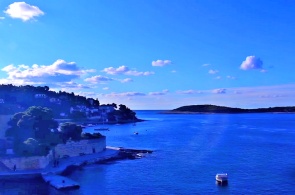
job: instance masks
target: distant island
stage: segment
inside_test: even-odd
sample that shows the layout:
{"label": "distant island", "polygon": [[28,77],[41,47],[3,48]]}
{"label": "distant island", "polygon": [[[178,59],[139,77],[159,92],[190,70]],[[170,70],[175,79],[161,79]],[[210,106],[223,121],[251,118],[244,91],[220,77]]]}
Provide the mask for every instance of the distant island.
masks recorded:
{"label": "distant island", "polygon": [[184,106],[168,111],[164,112],[167,113],[175,114],[188,113],[275,113],[273,112],[280,113],[294,113],[295,111],[295,106],[279,107],[260,108],[252,109],[248,109],[236,108],[221,106],[205,104],[206,105],[192,105]]}

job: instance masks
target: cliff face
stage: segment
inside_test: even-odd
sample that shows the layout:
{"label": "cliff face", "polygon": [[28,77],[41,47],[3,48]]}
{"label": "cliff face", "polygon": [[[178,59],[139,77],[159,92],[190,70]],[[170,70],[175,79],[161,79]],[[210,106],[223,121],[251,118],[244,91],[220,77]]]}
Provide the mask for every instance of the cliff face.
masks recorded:
{"label": "cliff face", "polygon": [[183,106],[172,110],[171,113],[191,112],[200,113],[257,113],[276,112],[295,112],[295,108],[294,106],[284,107],[276,107],[264,108],[250,109],[234,108],[222,106],[210,105],[191,105],[187,106]]}

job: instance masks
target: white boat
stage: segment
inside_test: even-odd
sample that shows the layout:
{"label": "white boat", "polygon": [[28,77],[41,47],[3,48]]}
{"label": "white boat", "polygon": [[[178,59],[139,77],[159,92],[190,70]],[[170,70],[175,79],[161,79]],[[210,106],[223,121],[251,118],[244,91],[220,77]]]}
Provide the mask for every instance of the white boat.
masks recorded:
{"label": "white boat", "polygon": [[224,183],[228,182],[228,174],[226,173],[220,173],[216,174],[216,178],[215,176],[217,182]]}

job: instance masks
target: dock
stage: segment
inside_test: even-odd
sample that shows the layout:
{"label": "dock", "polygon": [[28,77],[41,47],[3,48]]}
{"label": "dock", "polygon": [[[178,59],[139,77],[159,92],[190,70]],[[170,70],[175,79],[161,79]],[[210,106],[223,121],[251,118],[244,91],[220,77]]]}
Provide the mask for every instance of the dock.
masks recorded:
{"label": "dock", "polygon": [[46,174],[42,174],[42,177],[45,182],[49,184],[55,188],[59,190],[68,189],[76,189],[80,188],[80,185],[76,182],[66,177],[60,175],[52,174],[54,173],[50,173]]}

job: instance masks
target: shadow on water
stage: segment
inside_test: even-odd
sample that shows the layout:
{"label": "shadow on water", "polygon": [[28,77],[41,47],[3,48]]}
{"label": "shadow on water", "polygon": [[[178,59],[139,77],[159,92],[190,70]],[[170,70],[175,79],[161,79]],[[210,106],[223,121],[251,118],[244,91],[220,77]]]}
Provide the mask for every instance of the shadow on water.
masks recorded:
{"label": "shadow on water", "polygon": [[221,193],[226,193],[227,194],[229,189],[229,185],[228,182],[221,182],[223,183],[216,181],[217,190]]}
{"label": "shadow on water", "polygon": [[216,185],[222,188],[228,187],[228,182],[220,182],[216,181]]}
{"label": "shadow on water", "polygon": [[11,180],[0,180],[0,194],[2,195],[21,194],[19,195],[26,194],[49,194],[50,189],[49,189],[47,184],[40,179],[15,179]]}

